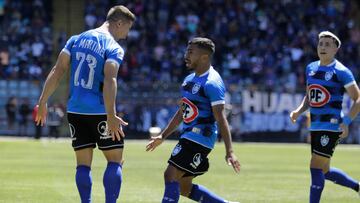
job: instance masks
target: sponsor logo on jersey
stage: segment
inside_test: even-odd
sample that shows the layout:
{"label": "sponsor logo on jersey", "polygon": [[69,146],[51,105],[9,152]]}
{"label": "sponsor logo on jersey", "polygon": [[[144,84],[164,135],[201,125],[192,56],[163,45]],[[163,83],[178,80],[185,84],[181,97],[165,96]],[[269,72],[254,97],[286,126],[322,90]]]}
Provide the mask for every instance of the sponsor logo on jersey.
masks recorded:
{"label": "sponsor logo on jersey", "polygon": [[172,156],[175,156],[181,151],[182,147],[180,144],[177,144],[173,150],[172,152]]}
{"label": "sponsor logo on jersey", "polygon": [[191,101],[184,97],[183,99],[182,97],[182,104],[183,120],[185,123],[189,123],[196,119],[196,118],[199,114],[199,112],[197,106],[191,102]]}
{"label": "sponsor logo on jersey", "polygon": [[196,94],[200,89],[201,88],[201,84],[199,83],[195,83],[192,89],[192,94]]}
{"label": "sponsor logo on jersey", "polygon": [[102,121],[98,124],[97,128],[100,135],[100,139],[108,139],[112,138],[112,136],[108,134],[108,128],[107,123],[106,121]]}
{"label": "sponsor logo on jersey", "polygon": [[326,135],[322,135],[324,136],[321,136],[320,142],[323,147],[326,146],[329,142],[329,137]]}
{"label": "sponsor logo on jersey", "polygon": [[318,67],[315,67],[311,69],[309,73],[309,76],[314,76],[316,73],[318,69]]}
{"label": "sponsor logo on jersey", "polygon": [[72,140],[76,140],[75,134],[76,130],[75,132],[75,127],[70,123],[69,122],[70,135]]}
{"label": "sponsor logo on jersey", "polygon": [[311,108],[312,107],[321,107],[325,105],[330,100],[331,96],[328,90],[324,87],[320,85],[316,84],[313,84],[308,86],[308,95]]}
{"label": "sponsor logo on jersey", "polygon": [[338,124],[338,119],[334,118],[331,118],[330,121],[330,123],[334,124]]}
{"label": "sponsor logo on jersey", "polygon": [[201,159],[201,155],[202,154],[198,153],[196,154],[195,154],[193,158],[193,162],[189,164],[194,168],[195,170],[200,164],[202,160]]}
{"label": "sponsor logo on jersey", "polygon": [[325,80],[328,81],[332,78],[334,73],[331,71],[327,71],[329,72],[326,72],[325,76]]}

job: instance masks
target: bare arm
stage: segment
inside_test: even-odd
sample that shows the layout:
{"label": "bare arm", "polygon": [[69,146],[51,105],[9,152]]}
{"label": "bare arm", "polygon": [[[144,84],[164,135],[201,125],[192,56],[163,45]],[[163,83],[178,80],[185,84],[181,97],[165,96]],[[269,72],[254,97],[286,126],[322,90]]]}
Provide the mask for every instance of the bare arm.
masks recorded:
{"label": "bare arm", "polygon": [[49,98],[57,88],[63,76],[70,67],[70,56],[64,52],[60,52],[57,61],[55,65],[50,72],[46,80],[40,97],[38,101],[38,112],[36,116],[35,121],[37,125],[41,124],[43,126],[46,120],[47,106],[47,102]]}
{"label": "bare arm", "polygon": [[64,52],[60,52],[57,61],[55,65],[50,72],[45,82],[43,90],[39,99],[39,103],[46,103],[49,97],[51,96],[58,86],[65,72],[69,69],[70,65],[70,56]]}
{"label": "bare arm", "polygon": [[128,124],[121,119],[121,118],[116,115],[116,108],[115,101],[116,103],[117,85],[117,79],[118,67],[115,63],[111,62],[107,62],[105,63],[104,72],[104,81],[103,92],[105,107],[107,115],[107,120],[108,132],[112,137],[113,140],[117,139],[118,140],[125,136],[125,135],[122,129],[121,125],[126,125]]}
{"label": "bare arm", "polygon": [[298,108],[291,112],[290,114],[290,118],[293,123],[295,123],[298,117],[309,108],[309,103],[307,94],[306,94],[303,99],[301,103],[298,107]]}
{"label": "bare arm", "polygon": [[113,63],[111,63],[107,62],[106,64],[105,62],[104,73],[104,81],[103,92],[105,107],[108,116],[114,116],[116,113],[115,103],[116,99],[117,89],[117,79],[118,67]]}
{"label": "bare arm", "polygon": [[235,155],[232,146],[232,142],[231,135],[228,122],[226,118],[224,108],[224,104],[220,104],[218,105],[212,106],[212,111],[220,129],[220,134],[222,137],[224,141],[226,150],[226,157],[225,157],[227,162],[232,165],[235,171],[238,172],[240,171],[240,164]]}
{"label": "bare arm", "polygon": [[179,108],[173,117],[165,128],[159,135],[155,137],[151,137],[149,142],[146,147],[146,151],[152,151],[158,146],[172,133],[176,130],[183,120],[181,108],[180,110]]}
{"label": "bare arm", "polygon": [[182,112],[179,108],[178,110],[174,115],[173,117],[168,124],[161,134],[163,139],[165,139],[176,130],[183,120],[182,113]]}
{"label": "bare arm", "polygon": [[343,118],[343,122],[340,124],[340,128],[342,128],[342,134],[339,136],[343,138],[348,136],[349,130],[349,125],[354,118],[356,117],[360,110],[360,91],[357,85],[355,84],[346,88],[347,92],[354,103],[352,105],[348,114],[348,115]]}
{"label": "bare arm", "polygon": [[359,87],[355,84],[356,85],[352,85],[347,88],[346,87],[347,92],[354,103],[352,105],[348,114],[348,115],[351,119],[352,120],[356,117],[360,110],[360,92]]}

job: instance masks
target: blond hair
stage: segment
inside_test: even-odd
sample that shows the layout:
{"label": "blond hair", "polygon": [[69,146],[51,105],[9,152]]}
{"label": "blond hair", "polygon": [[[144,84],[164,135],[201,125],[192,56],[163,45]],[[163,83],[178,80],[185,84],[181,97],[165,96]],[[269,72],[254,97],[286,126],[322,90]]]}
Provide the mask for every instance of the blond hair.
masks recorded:
{"label": "blond hair", "polygon": [[134,14],[126,7],[122,5],[118,5],[111,8],[108,13],[106,19],[107,21],[111,21],[115,22],[119,20],[131,21],[131,22],[135,21],[136,18]]}

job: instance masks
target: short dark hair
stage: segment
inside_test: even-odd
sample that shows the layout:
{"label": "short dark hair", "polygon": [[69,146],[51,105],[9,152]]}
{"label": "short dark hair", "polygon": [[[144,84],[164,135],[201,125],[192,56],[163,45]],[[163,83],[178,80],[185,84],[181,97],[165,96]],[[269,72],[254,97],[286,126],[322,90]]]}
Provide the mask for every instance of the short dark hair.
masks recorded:
{"label": "short dark hair", "polygon": [[111,8],[108,13],[106,19],[108,21],[115,21],[113,22],[120,20],[124,20],[134,22],[136,18],[134,14],[126,7],[122,5],[118,5]]}
{"label": "short dark hair", "polygon": [[215,53],[215,45],[213,41],[207,38],[197,37],[195,38],[194,38],[188,42],[188,45],[192,45],[192,44],[196,45],[201,49],[203,49],[208,51],[212,54],[211,55]]}

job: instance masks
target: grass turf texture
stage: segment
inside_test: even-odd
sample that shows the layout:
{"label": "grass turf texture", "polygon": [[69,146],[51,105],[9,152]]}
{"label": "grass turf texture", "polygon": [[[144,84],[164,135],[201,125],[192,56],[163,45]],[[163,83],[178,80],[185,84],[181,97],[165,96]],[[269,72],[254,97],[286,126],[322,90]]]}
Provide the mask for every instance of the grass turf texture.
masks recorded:
{"label": "grass turf texture", "polygon": [[[301,144],[254,144],[250,143],[240,144],[234,144],[235,151],[242,165],[242,171],[238,175],[233,172],[232,168],[226,165],[224,159],[224,147],[222,143],[218,143],[210,155],[210,169],[208,173],[195,179],[194,183],[200,183],[223,197],[232,201],[251,202],[270,202],[283,203],[308,202],[309,186],[310,181],[309,172],[310,146]],[[75,157],[69,140],[56,141],[42,140],[41,141],[8,139],[0,138],[0,202],[13,203],[37,203],[62,202],[73,203],[80,202],[77,189],[74,181],[75,167]],[[163,173],[167,165],[167,160],[176,142],[168,140],[152,153],[145,152],[146,141],[126,141],[124,155],[123,180],[119,202],[125,203],[160,202],[163,194]],[[360,179],[360,147],[340,145],[335,152],[332,165],[342,169],[355,178]],[[93,182],[92,197],[94,203],[104,202],[104,195],[102,183],[102,177],[106,162],[100,151],[96,149],[94,153],[94,158],[92,168]],[[344,203],[359,202],[359,196],[353,191],[326,181],[322,202],[339,202]],[[179,202],[193,202],[185,198],[181,198]]]}

